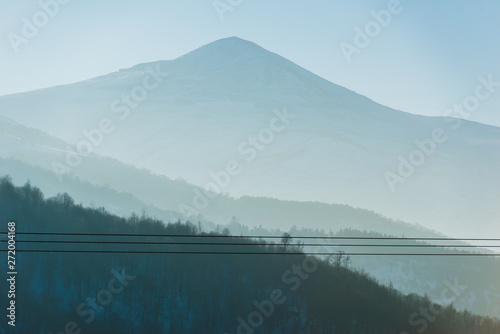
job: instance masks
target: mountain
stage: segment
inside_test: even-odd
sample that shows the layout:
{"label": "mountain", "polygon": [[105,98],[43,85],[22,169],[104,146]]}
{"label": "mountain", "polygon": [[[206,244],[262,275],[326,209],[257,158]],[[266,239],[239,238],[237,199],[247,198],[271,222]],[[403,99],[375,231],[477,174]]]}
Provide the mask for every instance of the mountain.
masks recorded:
{"label": "mountain", "polygon": [[[496,172],[499,161],[499,128],[463,120],[456,130],[454,119],[412,115],[380,105],[363,96],[327,81],[293,63],[250,42],[233,37],[211,43],[174,60],[143,64],[78,83],[1,97],[0,114],[26,125],[40,129],[73,144],[68,150],[97,153],[173,178],[181,178],[190,183],[234,196],[266,196],[284,200],[317,201],[325,203],[342,203],[379,212],[387,216],[422,225],[453,236],[476,235],[500,232],[500,217],[498,210],[500,181]],[[81,166],[72,167],[62,158],[59,173],[70,173]],[[390,187],[387,178],[388,172],[402,180]],[[416,166],[408,166],[409,161],[417,161]]]}

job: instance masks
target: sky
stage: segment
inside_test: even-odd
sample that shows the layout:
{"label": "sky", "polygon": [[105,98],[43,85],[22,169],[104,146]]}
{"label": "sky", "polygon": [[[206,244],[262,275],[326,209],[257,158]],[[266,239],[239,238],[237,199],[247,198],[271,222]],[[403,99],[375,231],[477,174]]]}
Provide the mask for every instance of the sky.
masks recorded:
{"label": "sky", "polygon": [[[0,96],[80,81],[146,62],[173,59],[210,42],[230,36],[236,36],[253,42],[286,58],[328,80],[364,95],[386,106],[412,113],[433,116],[443,116],[447,109],[473,95],[481,77],[500,83],[500,19],[500,2],[493,0],[466,1],[462,0],[362,0],[356,1],[318,0],[302,1],[280,0],[146,0],[142,1],[114,0],[39,0],[0,0]],[[468,116],[469,120],[500,126],[500,85]]]}

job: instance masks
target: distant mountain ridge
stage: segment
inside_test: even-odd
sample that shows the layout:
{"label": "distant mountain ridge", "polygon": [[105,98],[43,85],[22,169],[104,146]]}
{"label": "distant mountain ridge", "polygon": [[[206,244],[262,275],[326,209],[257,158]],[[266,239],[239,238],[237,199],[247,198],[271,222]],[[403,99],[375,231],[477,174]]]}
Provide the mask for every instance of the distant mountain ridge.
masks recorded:
{"label": "distant mountain ridge", "polygon": [[[53,162],[64,161],[67,143],[37,130],[28,128],[0,116],[0,175],[10,175],[17,184],[22,185],[28,180],[38,185],[48,196],[54,196],[58,193],[71,192],[76,200],[85,204],[101,206],[116,214],[125,215],[145,209],[157,218],[169,221],[180,219],[191,219],[202,222],[209,221],[221,224],[229,223],[233,217],[250,226],[264,225],[268,228],[288,228],[287,225],[307,226],[309,220],[314,219],[318,228],[337,230],[347,227],[357,227],[378,232],[424,236],[443,236],[438,233],[422,227],[391,220],[372,212],[343,205],[331,205],[320,203],[304,203],[264,198],[243,197],[236,199],[223,195],[212,197],[206,207],[196,212],[182,209],[197,196],[204,193],[203,189],[189,184],[181,180],[175,180],[127,165],[116,160],[96,155],[89,155],[71,174],[59,176],[52,169]],[[101,195],[106,193],[108,198]]]}

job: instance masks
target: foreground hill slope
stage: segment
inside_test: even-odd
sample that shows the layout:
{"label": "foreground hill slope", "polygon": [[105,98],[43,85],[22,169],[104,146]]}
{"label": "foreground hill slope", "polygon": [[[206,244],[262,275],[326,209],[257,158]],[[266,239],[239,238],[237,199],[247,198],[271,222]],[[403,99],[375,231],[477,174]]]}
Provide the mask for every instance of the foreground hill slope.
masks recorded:
{"label": "foreground hill slope", "polygon": [[[68,326],[95,333],[151,333],[250,332],[257,330],[262,333],[287,332],[322,333],[391,333],[405,331],[424,330],[428,333],[500,333],[500,324],[496,320],[475,316],[467,312],[458,312],[451,306],[439,307],[426,298],[413,295],[405,296],[392,289],[381,286],[363,273],[351,271],[342,260],[338,264],[304,255],[287,255],[288,252],[299,253],[300,247],[274,245],[262,246],[252,245],[250,240],[214,234],[210,239],[205,235],[204,240],[236,243],[233,249],[242,252],[255,251],[258,255],[166,254],[64,253],[59,252],[41,253],[18,252],[19,285],[26,288],[19,290],[16,300],[18,304],[15,333],[37,332],[48,333],[58,332]],[[183,239],[187,242],[197,240],[195,226],[181,223],[166,225],[152,219],[132,217],[128,220],[111,215],[102,210],[88,209],[73,204],[71,197],[63,195],[46,200],[38,189],[30,186],[15,187],[6,177],[0,180],[0,221],[16,221],[19,249],[72,250],[180,251],[191,250],[203,252],[219,250],[221,246],[151,245],[155,241],[171,242],[179,239],[175,235],[193,236]],[[112,237],[105,237],[106,244],[66,244],[46,243],[30,244],[20,241],[28,237],[21,232],[44,232],[153,234],[159,237],[148,239],[149,245],[111,245]],[[419,309],[440,314],[429,321],[417,313]],[[65,240],[83,241],[83,236],[66,236]],[[0,327],[5,332],[6,322],[1,322]]]}

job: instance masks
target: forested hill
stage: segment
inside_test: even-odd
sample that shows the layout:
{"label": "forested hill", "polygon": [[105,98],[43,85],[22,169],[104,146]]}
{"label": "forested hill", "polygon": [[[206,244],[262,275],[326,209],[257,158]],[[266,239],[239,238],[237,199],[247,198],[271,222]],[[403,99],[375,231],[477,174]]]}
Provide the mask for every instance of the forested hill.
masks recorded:
{"label": "forested hill", "polygon": [[[440,307],[432,303],[429,298],[412,295],[405,296],[393,289],[382,286],[364,273],[349,269],[347,258],[336,256],[317,259],[300,253],[301,247],[297,245],[275,245],[228,235],[200,233],[195,225],[181,222],[168,224],[143,216],[135,216],[125,219],[109,214],[105,210],[85,208],[76,204],[67,193],[46,200],[40,190],[28,184],[16,188],[6,176],[0,180],[0,221],[5,232],[9,221],[16,222],[16,261],[18,276],[16,284],[16,328],[8,328],[9,333],[264,333],[435,333],[443,334],[500,333],[500,323],[495,320],[457,311],[451,306]],[[27,235],[22,232],[61,232],[83,234],[145,234],[162,235],[157,237],[46,235]],[[75,251],[84,250],[88,253],[68,252],[20,252],[23,249]],[[180,245],[179,239],[184,243],[201,242],[213,245]],[[8,324],[4,320],[0,324],[0,332],[6,332]],[[2,272],[7,272],[6,261],[1,261]],[[181,254],[186,251],[201,252],[206,254]],[[21,240],[44,240],[48,242],[25,242]],[[212,244],[232,242],[233,246]],[[105,243],[83,243],[87,241],[100,241]],[[108,251],[99,253],[87,252],[97,250]],[[233,252],[225,255],[209,253]],[[233,254],[250,252],[259,254]],[[136,244],[141,241],[149,244]]]}

